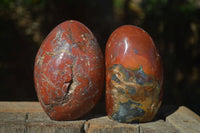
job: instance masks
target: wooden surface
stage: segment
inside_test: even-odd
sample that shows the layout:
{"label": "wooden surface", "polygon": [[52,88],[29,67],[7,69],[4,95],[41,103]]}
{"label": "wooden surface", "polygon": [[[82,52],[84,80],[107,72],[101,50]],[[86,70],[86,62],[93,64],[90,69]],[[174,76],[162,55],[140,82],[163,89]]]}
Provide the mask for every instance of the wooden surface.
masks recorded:
{"label": "wooden surface", "polygon": [[73,121],[56,121],[50,120],[48,116],[43,112],[43,110],[38,102],[0,102],[0,133],[200,133],[200,116],[199,116],[187,108],[182,106],[175,110],[165,117],[166,120],[158,119],[152,122],[143,123],[127,124],[119,123],[110,119],[106,116],[102,116],[94,117],[88,120],[85,119]]}

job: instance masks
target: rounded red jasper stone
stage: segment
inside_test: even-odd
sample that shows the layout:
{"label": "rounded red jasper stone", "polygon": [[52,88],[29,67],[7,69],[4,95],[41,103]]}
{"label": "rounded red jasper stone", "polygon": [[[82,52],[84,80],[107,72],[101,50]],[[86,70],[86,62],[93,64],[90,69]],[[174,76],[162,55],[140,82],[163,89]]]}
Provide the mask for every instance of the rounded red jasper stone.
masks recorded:
{"label": "rounded red jasper stone", "polygon": [[105,56],[106,62],[106,107],[107,113],[109,117],[120,122],[142,122],[149,121],[153,119],[161,103],[162,95],[163,91],[162,87],[163,81],[163,70],[160,56],[150,36],[143,30],[137,27],[129,25],[125,25],[120,27],[113,32],[109,38],[106,47],[106,52]]}
{"label": "rounded red jasper stone", "polygon": [[104,81],[104,61],[102,53],[98,44],[94,36],[90,30],[84,25],[77,21],[72,20],[63,22],[53,29],[43,42],[38,52],[35,60],[34,73],[34,80],[38,98],[42,106],[51,119],[58,120],[73,120],[81,117],[91,110],[95,105],[99,99],[101,95],[103,87]]}

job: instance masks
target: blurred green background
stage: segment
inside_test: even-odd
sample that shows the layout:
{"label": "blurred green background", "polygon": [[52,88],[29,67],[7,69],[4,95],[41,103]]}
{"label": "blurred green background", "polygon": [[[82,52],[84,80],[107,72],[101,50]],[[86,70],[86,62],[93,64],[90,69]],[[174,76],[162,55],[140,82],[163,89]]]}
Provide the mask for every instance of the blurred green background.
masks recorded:
{"label": "blurred green background", "polygon": [[34,59],[39,48],[43,40],[54,27],[63,21],[72,19],[80,21],[88,27],[95,35],[101,47],[103,52],[109,35],[118,27],[125,24],[137,25],[147,31],[152,37],[156,45],[160,52],[163,61],[165,72],[163,104],[170,105],[185,105],[199,113],[200,111],[200,0],[56,0],[1,0],[0,3],[0,100],[9,101],[33,101],[37,100],[36,94],[33,81],[33,73]]}

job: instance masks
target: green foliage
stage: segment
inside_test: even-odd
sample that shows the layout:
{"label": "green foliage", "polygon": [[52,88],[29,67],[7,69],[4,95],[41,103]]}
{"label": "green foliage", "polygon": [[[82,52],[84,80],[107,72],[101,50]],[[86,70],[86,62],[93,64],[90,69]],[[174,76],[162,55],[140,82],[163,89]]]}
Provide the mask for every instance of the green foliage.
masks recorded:
{"label": "green foliage", "polygon": [[0,3],[0,7],[3,8],[8,8],[10,4],[10,3],[14,2],[11,0],[1,0]]}
{"label": "green foliage", "polygon": [[44,7],[46,3],[46,0],[1,0],[0,3],[0,7],[4,9],[8,8],[12,8],[14,6],[12,5],[24,6],[28,7],[35,6],[40,6]]}

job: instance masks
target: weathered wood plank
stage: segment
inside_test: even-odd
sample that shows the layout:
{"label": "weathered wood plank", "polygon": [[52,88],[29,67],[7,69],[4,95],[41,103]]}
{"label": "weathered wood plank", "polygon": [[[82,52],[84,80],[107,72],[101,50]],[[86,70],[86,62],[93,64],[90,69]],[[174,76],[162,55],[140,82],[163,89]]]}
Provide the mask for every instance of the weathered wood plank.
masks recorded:
{"label": "weathered wood plank", "polygon": [[43,110],[39,102],[0,102],[0,112],[13,112],[17,113],[18,112],[24,113],[31,112],[29,113],[34,112],[43,112]]}
{"label": "weathered wood plank", "polygon": [[106,116],[102,117],[100,117],[92,119],[86,122],[84,126],[84,129],[86,133],[139,133],[139,128],[138,124],[127,124],[119,123],[110,119]]}
{"label": "weathered wood plank", "polygon": [[5,124],[0,124],[0,133],[26,133],[26,126],[24,124],[16,123],[3,123]]}
{"label": "weathered wood plank", "polygon": [[[175,132],[182,133],[200,133],[200,117],[189,109],[185,107],[181,107],[172,114],[167,117],[166,121],[162,120],[156,120],[158,121],[136,124],[127,124],[119,123],[110,119],[106,116],[97,116],[91,115],[92,117],[85,118],[81,120],[73,121],[54,121],[49,118],[43,110],[39,102],[0,102],[0,133],[41,133],[45,132],[52,133],[65,133],[63,132],[72,133],[84,133],[82,132],[91,133],[119,133],[123,132],[130,133],[177,133]],[[94,118],[86,121],[87,118]],[[162,113],[167,113],[166,111]]]}
{"label": "weathered wood plank", "polygon": [[26,114],[24,113],[19,113],[5,112],[0,112],[0,123],[16,122],[25,122],[26,118]]}
{"label": "weathered wood plank", "polygon": [[83,133],[83,128],[85,121],[86,120],[70,121],[57,121],[51,120],[44,112],[42,113],[30,113],[28,114],[28,118],[26,122],[27,129],[27,133],[47,133],[45,132],[52,133]]}
{"label": "weathered wood plank", "polygon": [[26,119],[26,114],[24,113],[9,113],[4,112],[0,113],[0,133],[25,133],[26,129],[25,121]]}
{"label": "weathered wood plank", "polygon": [[180,106],[178,110],[166,118],[166,121],[171,124],[178,130],[181,132],[179,133],[200,133],[200,117],[189,109],[183,106]]}
{"label": "weathered wood plank", "polygon": [[167,123],[163,120],[156,120],[158,121],[143,123],[139,124],[140,126],[140,133],[179,133],[171,124]]}
{"label": "weathered wood plank", "polygon": [[81,133],[84,131],[83,128],[85,121],[86,120],[72,121],[54,121],[49,118],[43,110],[39,102],[0,102],[0,133],[47,133],[45,132],[52,133]]}

